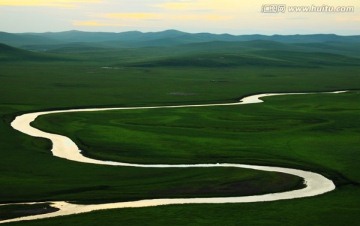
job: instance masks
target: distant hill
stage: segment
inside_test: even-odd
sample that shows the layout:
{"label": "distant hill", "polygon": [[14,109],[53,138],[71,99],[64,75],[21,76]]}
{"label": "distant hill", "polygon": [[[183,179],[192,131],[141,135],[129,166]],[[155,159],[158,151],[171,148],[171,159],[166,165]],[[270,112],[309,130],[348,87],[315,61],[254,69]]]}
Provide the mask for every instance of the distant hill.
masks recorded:
{"label": "distant hill", "polygon": [[303,52],[280,50],[256,50],[258,51],[241,52],[229,54],[230,53],[215,53],[197,54],[172,57],[166,57],[127,64],[127,66],[144,67],[211,67],[227,67],[250,66],[263,66],[286,67],[305,67],[310,68],[326,66],[360,66],[360,59],[337,54],[317,52]]}
{"label": "distant hill", "polygon": [[249,66],[295,66],[299,64],[291,62],[280,60],[263,57],[254,55],[230,54],[202,54],[200,55],[194,55],[175,57],[153,60],[147,61],[128,64],[128,66],[143,67],[209,67],[217,67],[226,67]]}
{"label": "distant hill", "polygon": [[31,44],[32,45],[44,45],[55,44],[59,43],[59,41],[53,40],[46,37],[44,37],[40,35],[24,34],[13,34],[4,32],[0,32],[0,43],[3,43],[12,46],[20,47]]}
{"label": "distant hill", "polygon": [[196,43],[215,42],[231,42],[254,41],[262,40],[265,41],[271,41],[283,43],[313,43],[336,42],[349,42],[360,43],[360,36],[341,36],[333,34],[294,35],[274,35],[270,36],[262,35],[240,35],[201,33],[188,33],[175,30],[168,30],[160,32],[149,32],[145,33],[137,31],[133,31],[117,33],[107,32],[84,32],[75,30],[73,31],[38,33],[19,33],[15,34],[0,32],[0,43],[4,43],[10,45],[18,47],[29,47],[37,49],[44,49],[44,46],[53,45],[61,45],[73,43],[90,43],[95,46],[117,48],[132,47],[167,46],[171,46]]}
{"label": "distant hill", "polygon": [[29,51],[16,48],[0,43],[0,62],[15,61],[50,61],[65,60],[69,60],[68,58],[47,54],[40,53],[34,52]]}
{"label": "distant hill", "polygon": [[336,65],[353,66],[359,66],[360,56],[360,36],[340,36],[332,34],[298,35],[275,35],[271,36],[259,35],[245,35],[237,36],[228,34],[188,33],[175,30],[168,30],[161,32],[150,32],[146,33],[135,31],[118,33],[104,32],[87,32],[77,31],[13,34],[0,32],[0,47],[0,60],[5,61],[25,60],[30,61],[68,60],[72,59],[83,60],[90,60],[94,62],[106,62],[113,61],[112,65],[137,67],[180,66],[215,67],[260,66],[301,67],[316,67]]}

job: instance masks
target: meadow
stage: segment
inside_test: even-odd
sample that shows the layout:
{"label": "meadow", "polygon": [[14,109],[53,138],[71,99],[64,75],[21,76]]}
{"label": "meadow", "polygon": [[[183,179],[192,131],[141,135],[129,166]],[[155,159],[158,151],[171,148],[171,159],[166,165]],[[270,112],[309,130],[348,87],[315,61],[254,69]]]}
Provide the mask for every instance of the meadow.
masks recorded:
{"label": "meadow", "polygon": [[[160,169],[144,170],[131,168],[98,166],[71,162],[53,157],[50,152],[51,144],[46,140],[29,137],[12,129],[10,123],[16,115],[43,110],[113,106],[142,106],[236,102],[242,97],[257,93],[286,92],[309,92],[347,90],[352,92],[341,94],[318,94],[267,98],[264,104],[202,108],[168,109],[61,114],[44,116],[35,121],[34,125],[44,130],[66,135],[72,138],[89,157],[135,163],[208,163],[227,162],[281,166],[309,170],[323,174],[333,180],[338,187],[335,191],[325,195],[311,198],[264,203],[217,205],[190,205],[104,211],[74,216],[31,222],[20,222],[11,225],[170,225],[352,225],[359,220],[359,158],[360,106],[359,83],[360,61],[355,55],[313,54],[312,60],[307,53],[297,51],[287,56],[282,50],[277,52],[248,50],[240,54],[231,47],[216,55],[216,48],[209,50],[205,47],[190,51],[179,48],[177,54],[173,54],[175,47],[167,48],[142,48],[119,50],[97,50],[81,51],[61,49],[50,53],[25,53],[26,57],[11,49],[3,57],[0,66],[1,91],[0,100],[1,121],[0,152],[0,203],[36,201],[63,200],[84,203],[98,203],[168,197],[206,197],[260,194],[302,187],[301,179],[292,176],[248,170],[228,169]],[[0,217],[11,217],[24,207],[5,208],[0,206]],[[198,62],[193,65],[188,62]]]}

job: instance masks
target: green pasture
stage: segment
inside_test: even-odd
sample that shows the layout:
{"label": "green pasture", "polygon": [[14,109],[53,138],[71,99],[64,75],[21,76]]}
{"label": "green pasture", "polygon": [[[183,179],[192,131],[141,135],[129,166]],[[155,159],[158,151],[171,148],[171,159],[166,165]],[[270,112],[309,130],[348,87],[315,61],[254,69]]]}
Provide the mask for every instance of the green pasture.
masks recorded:
{"label": "green pasture", "polygon": [[[15,223],[11,225],[235,225],[355,225],[360,219],[359,161],[360,131],[360,70],[358,57],[347,50],[347,56],[336,55],[350,46],[342,44],[334,51],[311,54],[300,52],[301,45],[288,51],[275,46],[280,51],[256,50],[243,47],[224,49],[216,56],[218,49],[198,46],[194,47],[150,48],[77,51],[60,50],[49,53],[28,53],[1,47],[0,64],[0,203],[61,200],[83,203],[102,203],[156,198],[234,196],[258,194],[295,189],[303,186],[300,178],[282,174],[230,168],[190,169],[143,169],[82,164],[52,157],[51,143],[43,139],[29,137],[10,128],[11,121],[20,114],[45,110],[96,107],[151,106],[237,102],[242,97],[257,93],[286,92],[306,92],[352,90],[343,94],[319,94],[271,97],[261,104],[220,107],[138,110],[86,113],[57,114],[40,117],[33,125],[42,129],[69,136],[79,145],[86,155],[94,158],[135,163],[216,163],[221,162],[272,165],[309,170],[320,173],[334,180],[337,186],[335,191],[318,197],[265,203],[169,206],[150,208],[112,210],[40,221]],[[44,207],[10,206],[0,208],[1,219],[37,211]]]}

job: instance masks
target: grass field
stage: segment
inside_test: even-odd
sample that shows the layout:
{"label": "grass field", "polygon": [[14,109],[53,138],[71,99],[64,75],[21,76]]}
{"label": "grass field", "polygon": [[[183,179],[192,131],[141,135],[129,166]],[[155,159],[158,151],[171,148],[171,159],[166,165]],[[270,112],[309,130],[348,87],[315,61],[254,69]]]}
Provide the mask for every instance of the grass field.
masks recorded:
{"label": "grass field", "polygon": [[18,217],[35,215],[40,214],[54,212],[58,211],[58,209],[49,206],[49,204],[33,204],[27,205],[21,204],[23,205],[16,205],[0,206],[0,220],[3,220],[10,219]]}
{"label": "grass field", "polygon": [[[358,62],[354,56],[340,57],[331,55],[329,59],[330,64],[323,63],[329,56],[321,53],[318,66],[314,67],[315,62],[305,62],[304,54],[294,54],[286,65],[272,65],[258,57],[256,65],[233,62],[244,62],[238,57],[229,59],[230,63],[222,58],[220,66],[210,68],[202,62],[194,66],[184,65],[184,56],[173,56],[165,50],[161,50],[162,58],[170,57],[167,61],[151,56],[140,57],[145,50],[138,49],[128,52],[85,52],[70,54],[62,52],[56,60],[47,61],[37,57],[28,56],[31,60],[8,59],[0,64],[0,109],[1,113],[0,160],[0,203],[31,201],[65,200],[89,203],[135,200],[146,198],[248,195],[288,190],[301,185],[301,181],[291,176],[247,170],[223,169],[162,169],[146,170],[98,166],[75,163],[52,157],[50,152],[51,144],[45,140],[32,138],[13,130],[9,124],[15,116],[22,113],[53,109],[79,108],[101,106],[140,106],[234,102],[244,96],[256,93],[329,91],[349,89],[351,93],[276,97],[268,98],[264,104],[190,109],[167,109],[113,112],[64,114],[44,116],[35,122],[36,126],[70,136],[86,151],[86,155],[101,159],[110,159],[135,163],[182,163],[229,162],[283,166],[310,170],[321,173],[334,180],[338,186],[337,190],[326,195],[312,198],[266,203],[215,205],[191,205],[105,211],[42,221],[16,223],[12,225],[170,225],[320,225],[355,225],[359,220],[359,152],[360,112],[360,79]],[[22,208],[0,208],[2,215],[10,215]],[[191,53],[185,63],[199,55]]]}
{"label": "grass field", "polygon": [[[356,135],[359,131],[360,121],[358,116],[360,111],[360,97],[359,93],[354,92],[346,94],[317,94],[302,96],[291,96],[267,98],[268,103],[250,105],[196,108],[140,110],[134,110],[87,113],[73,113],[42,116],[33,124],[43,130],[70,136],[88,156],[96,159],[113,160],[123,162],[146,163],[196,163],[200,160],[206,163],[228,162],[235,163],[244,162],[265,165],[277,165],[288,166],[292,164],[294,168],[309,168],[315,171],[324,172],[334,170],[339,173],[348,166],[355,166],[357,161],[355,148],[360,141]],[[350,175],[356,175],[356,168],[346,170]],[[349,157],[341,162],[343,152],[349,153]]]}

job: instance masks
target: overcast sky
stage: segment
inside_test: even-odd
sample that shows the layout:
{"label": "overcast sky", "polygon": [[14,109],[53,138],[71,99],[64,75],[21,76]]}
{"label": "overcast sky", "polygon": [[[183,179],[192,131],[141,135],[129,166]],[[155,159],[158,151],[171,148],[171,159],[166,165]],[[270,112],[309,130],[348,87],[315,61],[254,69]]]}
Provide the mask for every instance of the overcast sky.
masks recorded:
{"label": "overcast sky", "polygon": [[[11,32],[38,32],[76,30],[91,31],[107,31],[118,32],[134,30],[147,31],[159,31],[169,29],[175,29],[190,32],[202,32],[244,34],[298,34],[321,33],[334,33],[344,35],[360,35],[360,0],[281,0],[156,0],[0,0],[0,31]],[[287,7],[295,6],[354,6],[354,12],[290,12],[288,7],[285,12],[273,13],[262,13],[263,6],[267,4],[279,4],[285,2]],[[272,8],[264,7],[268,11]]]}

